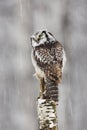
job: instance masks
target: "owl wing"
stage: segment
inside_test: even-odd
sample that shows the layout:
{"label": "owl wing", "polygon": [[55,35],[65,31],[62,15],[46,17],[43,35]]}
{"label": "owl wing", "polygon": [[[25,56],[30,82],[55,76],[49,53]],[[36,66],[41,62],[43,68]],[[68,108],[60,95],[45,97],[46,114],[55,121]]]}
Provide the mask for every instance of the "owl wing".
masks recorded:
{"label": "owl wing", "polygon": [[63,47],[58,45],[58,46],[50,48],[52,49],[46,48],[38,48],[38,49],[34,51],[34,57],[37,64],[39,68],[43,71],[44,71],[45,74],[47,78],[54,80],[58,80],[58,82],[60,82],[62,75],[63,60]]}
{"label": "owl wing", "polygon": [[64,51],[63,47],[59,44],[55,45],[57,46],[49,47],[40,47],[36,48],[34,52],[33,51],[34,58],[38,67],[44,72],[45,76],[44,80],[45,82],[45,86],[44,97],[47,99],[51,99],[55,101],[56,102],[58,102],[58,84],[61,82],[62,78],[62,71],[63,65]]}

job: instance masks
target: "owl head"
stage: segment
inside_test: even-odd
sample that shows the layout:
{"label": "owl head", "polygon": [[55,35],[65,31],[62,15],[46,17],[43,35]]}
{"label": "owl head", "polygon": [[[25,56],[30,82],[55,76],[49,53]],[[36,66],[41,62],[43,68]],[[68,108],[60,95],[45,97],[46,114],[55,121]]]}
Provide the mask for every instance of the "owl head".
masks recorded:
{"label": "owl head", "polygon": [[40,31],[31,36],[31,41],[32,47],[35,47],[46,43],[46,44],[55,42],[56,40],[54,36],[49,32],[47,30],[43,30],[41,31]]}

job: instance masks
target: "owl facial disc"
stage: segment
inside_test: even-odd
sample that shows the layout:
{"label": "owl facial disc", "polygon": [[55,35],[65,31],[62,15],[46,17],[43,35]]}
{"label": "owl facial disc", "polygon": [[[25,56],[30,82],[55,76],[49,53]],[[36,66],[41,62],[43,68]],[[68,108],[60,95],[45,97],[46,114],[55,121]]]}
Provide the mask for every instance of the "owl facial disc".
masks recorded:
{"label": "owl facial disc", "polygon": [[49,32],[47,30],[44,30],[40,31],[31,36],[31,41],[32,47],[34,47],[38,46],[42,44],[48,43],[52,43],[56,41],[55,37]]}

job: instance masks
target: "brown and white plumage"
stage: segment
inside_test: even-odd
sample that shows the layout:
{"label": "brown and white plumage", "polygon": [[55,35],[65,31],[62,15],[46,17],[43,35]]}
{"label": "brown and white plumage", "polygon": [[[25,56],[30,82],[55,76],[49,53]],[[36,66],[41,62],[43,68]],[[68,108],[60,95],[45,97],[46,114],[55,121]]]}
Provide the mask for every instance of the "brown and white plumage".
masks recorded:
{"label": "brown and white plumage", "polygon": [[62,74],[64,63],[65,58],[64,58],[65,56],[64,49],[60,43],[56,40],[52,34],[46,31],[41,31],[37,33],[31,37],[32,49],[32,61],[35,68],[36,73],[39,78],[44,78],[45,83],[46,87],[46,89],[44,94],[45,98],[55,100],[53,101],[58,101],[58,84],[61,82],[62,78]]}

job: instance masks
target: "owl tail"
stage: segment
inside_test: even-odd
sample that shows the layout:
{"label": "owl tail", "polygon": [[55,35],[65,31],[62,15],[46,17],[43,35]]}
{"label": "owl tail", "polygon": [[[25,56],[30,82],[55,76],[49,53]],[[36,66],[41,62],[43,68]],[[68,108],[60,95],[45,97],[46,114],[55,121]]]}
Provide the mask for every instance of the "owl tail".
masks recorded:
{"label": "owl tail", "polygon": [[49,100],[50,99],[56,102],[58,102],[58,85],[54,83],[56,82],[53,81],[48,81],[50,82],[46,82],[45,87],[46,85],[45,98]]}

